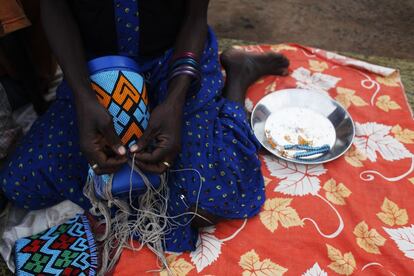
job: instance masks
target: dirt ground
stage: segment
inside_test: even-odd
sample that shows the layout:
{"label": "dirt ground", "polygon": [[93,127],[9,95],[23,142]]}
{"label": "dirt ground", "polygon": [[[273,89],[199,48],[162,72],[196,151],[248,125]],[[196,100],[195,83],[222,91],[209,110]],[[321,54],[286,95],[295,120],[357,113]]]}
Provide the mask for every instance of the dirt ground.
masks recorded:
{"label": "dirt ground", "polygon": [[414,0],[253,0],[211,0],[210,5],[209,18],[210,24],[215,30],[219,37],[271,43],[294,42],[331,50],[353,52],[368,55],[414,59]]}

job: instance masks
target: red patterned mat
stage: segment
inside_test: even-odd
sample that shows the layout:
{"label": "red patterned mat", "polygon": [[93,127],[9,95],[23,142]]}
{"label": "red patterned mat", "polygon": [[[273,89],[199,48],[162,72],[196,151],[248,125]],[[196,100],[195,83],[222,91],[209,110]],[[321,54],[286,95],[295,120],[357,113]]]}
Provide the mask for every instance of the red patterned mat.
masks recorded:
{"label": "red patterned mat", "polygon": [[[259,215],[247,221],[234,221],[222,223],[201,232],[196,252],[168,256],[170,268],[177,275],[388,275],[414,275],[414,159],[412,153],[414,149],[414,125],[411,112],[397,71],[351,59],[321,50],[290,44],[277,45],[252,46],[242,47],[247,51],[275,51],[284,53],[291,61],[291,74],[287,77],[276,77],[270,76],[260,80],[250,88],[245,106],[249,111],[263,96],[276,90],[299,87],[315,89],[328,94],[346,107],[356,123],[356,138],[351,150],[339,159],[328,164],[312,166],[297,165],[278,160],[264,151],[261,152],[262,167],[265,178],[267,199]],[[159,268],[155,258],[148,250],[136,252],[125,250],[115,271],[115,275],[144,275],[148,271]],[[167,275],[166,270],[156,274]]]}

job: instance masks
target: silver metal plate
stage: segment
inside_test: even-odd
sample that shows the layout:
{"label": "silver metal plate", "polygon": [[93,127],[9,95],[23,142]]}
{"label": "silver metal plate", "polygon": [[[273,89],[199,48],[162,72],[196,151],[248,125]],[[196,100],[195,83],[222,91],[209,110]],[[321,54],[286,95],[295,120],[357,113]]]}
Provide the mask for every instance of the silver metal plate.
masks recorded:
{"label": "silver metal plate", "polygon": [[[302,89],[285,89],[269,94],[260,100],[253,110],[251,117],[251,124],[255,135],[263,146],[263,147],[276,156],[287,161],[304,164],[317,164],[329,162],[339,157],[347,151],[352,144],[355,134],[355,130],[354,123],[348,112],[338,103],[328,96],[320,92]],[[330,152],[307,159],[303,159],[299,160],[288,155],[279,148],[289,144],[297,144],[304,140],[314,146],[330,145]]]}

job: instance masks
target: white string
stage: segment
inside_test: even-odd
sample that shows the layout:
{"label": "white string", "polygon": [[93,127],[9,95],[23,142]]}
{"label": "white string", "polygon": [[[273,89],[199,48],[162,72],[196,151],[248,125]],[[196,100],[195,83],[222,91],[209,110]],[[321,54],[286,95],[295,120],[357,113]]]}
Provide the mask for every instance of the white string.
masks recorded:
{"label": "white string", "polygon": [[[97,236],[97,241],[103,242],[101,270],[97,274],[102,275],[114,268],[124,247],[134,251],[139,251],[146,245],[157,257],[161,264],[160,269],[165,268],[169,274],[171,274],[165,254],[165,236],[178,227],[184,227],[191,223],[193,219],[197,216],[207,221],[211,222],[206,218],[197,213],[199,208],[199,200],[203,183],[203,179],[199,171],[191,168],[174,170],[170,170],[169,173],[175,173],[187,171],[197,172],[200,180],[199,190],[197,194],[194,212],[188,211],[178,215],[172,216],[167,215],[169,202],[168,173],[160,175],[161,180],[158,188],[154,187],[146,176],[140,169],[135,167],[135,153],[132,158],[130,175],[129,179],[130,185],[128,200],[129,198],[129,203],[119,198],[113,198],[112,193],[112,177],[108,183],[100,183],[98,178],[91,173],[85,186],[84,193],[90,200],[93,206],[91,209],[91,214],[105,217],[97,223],[100,225],[105,223],[105,232],[101,235]],[[142,178],[146,189],[144,193],[137,198],[132,198],[132,180],[134,171],[138,173]],[[94,182],[98,181],[97,186],[103,185],[103,199],[97,198]],[[180,223],[177,219],[187,215],[192,215],[190,219],[184,224]],[[116,207],[115,215],[111,217],[111,209],[112,205]],[[133,241],[137,239],[141,242],[139,247],[135,247]],[[184,204],[188,207],[184,199],[182,199]]]}

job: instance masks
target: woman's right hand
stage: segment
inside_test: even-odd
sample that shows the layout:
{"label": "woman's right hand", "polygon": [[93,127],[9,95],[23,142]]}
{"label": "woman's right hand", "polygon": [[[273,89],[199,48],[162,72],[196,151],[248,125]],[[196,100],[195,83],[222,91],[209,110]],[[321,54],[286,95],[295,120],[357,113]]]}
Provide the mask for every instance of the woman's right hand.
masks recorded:
{"label": "woman's right hand", "polygon": [[96,174],[111,174],[118,170],[121,165],[127,162],[126,148],[123,146],[121,141],[115,131],[112,118],[108,112],[97,100],[94,95],[91,97],[77,101],[77,113],[80,138],[80,146],[83,153],[91,166],[98,165],[94,170]]}

